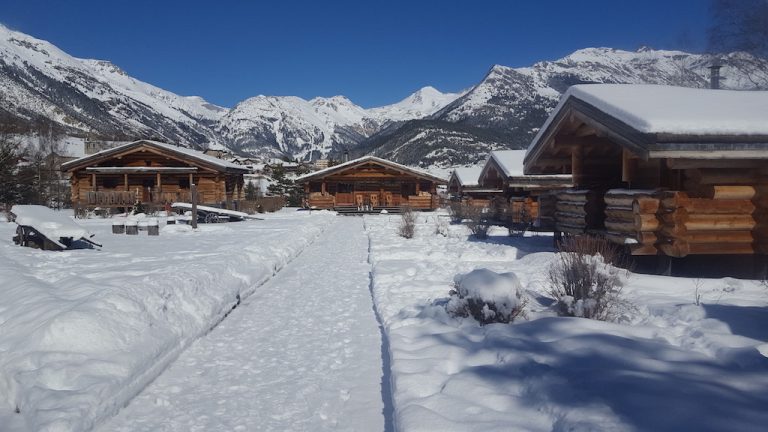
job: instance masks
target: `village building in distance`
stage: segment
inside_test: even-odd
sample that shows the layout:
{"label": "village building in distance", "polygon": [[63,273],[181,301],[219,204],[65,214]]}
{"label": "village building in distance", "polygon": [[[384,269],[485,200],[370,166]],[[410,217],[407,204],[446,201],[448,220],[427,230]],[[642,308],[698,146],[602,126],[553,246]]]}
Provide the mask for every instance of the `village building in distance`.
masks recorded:
{"label": "village building in distance", "polygon": [[439,205],[436,186],[448,183],[443,179],[426,172],[373,156],[366,156],[298,177],[295,181],[303,186],[309,208],[328,209],[335,209],[341,212],[379,211],[384,210],[395,211],[404,206],[419,210],[435,210]]}

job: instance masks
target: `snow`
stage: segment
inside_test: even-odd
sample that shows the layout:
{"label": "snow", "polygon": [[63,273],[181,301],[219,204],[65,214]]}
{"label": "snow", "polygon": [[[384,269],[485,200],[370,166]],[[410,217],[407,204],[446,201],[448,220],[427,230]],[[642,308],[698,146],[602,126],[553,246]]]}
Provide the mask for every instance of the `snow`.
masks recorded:
{"label": "snow", "polygon": [[432,115],[458,98],[462,96],[465,92],[457,93],[443,93],[431,86],[427,86],[420,89],[406,98],[394,104],[370,109],[368,111],[374,117],[378,118],[383,121],[403,121],[421,118]]}
{"label": "snow", "polygon": [[163,227],[160,236],[111,235],[111,219],[95,219],[82,222],[103,242],[102,251],[84,250],[49,252],[19,247],[10,242],[15,224],[0,224],[0,289],[3,299],[0,309],[0,425],[3,432],[32,431],[85,431],[114,414],[162,372],[187,346],[214,327],[240,299],[246,299],[312,242],[336,218],[327,212],[284,212],[265,215],[264,221],[203,225],[197,230],[175,225]]}
{"label": "snow", "polygon": [[[768,315],[767,289],[757,281],[726,279],[700,279],[703,305],[693,305],[694,279],[677,278],[632,274],[623,290],[625,298],[632,304],[621,321],[613,323],[555,316],[546,280],[547,267],[554,257],[551,236],[508,237],[505,230],[493,228],[487,242],[469,241],[468,229],[452,224],[446,236],[434,234],[438,215],[420,215],[414,239],[406,240],[396,235],[398,218],[365,217],[371,239],[374,299],[390,344],[395,430],[500,431],[514,430],[537,431],[566,430],[614,431],[651,430],[748,431],[761,429],[768,419],[768,360],[761,352],[766,351]],[[455,318],[445,311],[454,276],[485,268],[496,273],[514,272],[530,300],[525,317],[518,317],[513,324],[480,325],[472,318]]]}
{"label": "snow", "polygon": [[61,238],[70,238],[76,240],[83,238],[90,238],[91,234],[85,229],[80,226],[64,213],[59,211],[52,210],[45,206],[31,205],[16,205],[12,207],[11,211],[15,216],[15,222],[19,225],[30,226],[34,228],[47,238],[61,247],[66,248],[60,241]]}
{"label": "snow", "polygon": [[[152,146],[167,150],[171,152],[179,153],[224,169],[235,169],[239,171],[248,171],[245,167],[211,156],[207,155],[202,152],[188,148],[151,140],[140,140],[103,150],[88,156],[63,164],[61,168],[65,169],[69,166],[81,163],[85,160],[97,159],[106,153],[118,153],[127,148],[143,143]],[[139,167],[135,169],[147,168],[145,167]]]}
{"label": "snow", "polygon": [[272,431],[382,431],[385,425],[381,387],[382,370],[381,337],[369,290],[368,238],[363,231],[361,218],[338,218],[320,237],[289,265],[235,309],[219,326],[184,352],[172,366],[116,417],[98,429],[105,431],[245,431],[249,430]]}
{"label": "snow", "polygon": [[527,150],[497,150],[490,153],[490,158],[496,161],[503,171],[503,173],[508,177],[519,176],[523,176],[523,161]]}
{"label": "snow", "polygon": [[457,178],[460,184],[465,187],[471,187],[479,185],[479,178],[483,168],[483,165],[477,165],[475,166],[454,168],[453,173]]}
{"label": "snow", "polygon": [[[234,216],[240,218],[246,219],[247,218],[254,218],[247,213],[215,207],[203,206],[198,205],[197,208],[198,210],[217,213],[224,215]],[[172,208],[190,209],[189,210],[193,209],[191,203],[176,202],[171,205]]]}
{"label": "snow", "polygon": [[745,91],[700,89],[655,85],[592,84],[572,86],[563,96],[563,100],[573,97],[579,99],[620,120],[637,130],[644,133],[693,134],[700,135],[768,135],[768,123],[765,118],[768,111],[768,91]]}
{"label": "snow", "polygon": [[[105,243],[102,251],[45,252],[11,245],[12,224],[0,224],[0,399],[0,423],[5,431],[263,430],[628,431],[759,431],[768,421],[768,287],[758,280],[687,278],[630,274],[621,292],[627,303],[614,323],[557,316],[546,278],[554,257],[551,234],[535,233],[510,237],[506,229],[492,226],[487,240],[476,240],[463,225],[446,223],[446,212],[418,213],[414,239],[397,236],[401,216],[391,214],[342,217],[327,211],[265,214],[265,221],[204,225],[196,231],[185,225],[164,226],[159,237],[112,235],[110,219],[84,221]],[[467,297],[526,303],[525,311],[510,324],[480,324],[473,318],[449,314],[450,291],[457,288]]]}

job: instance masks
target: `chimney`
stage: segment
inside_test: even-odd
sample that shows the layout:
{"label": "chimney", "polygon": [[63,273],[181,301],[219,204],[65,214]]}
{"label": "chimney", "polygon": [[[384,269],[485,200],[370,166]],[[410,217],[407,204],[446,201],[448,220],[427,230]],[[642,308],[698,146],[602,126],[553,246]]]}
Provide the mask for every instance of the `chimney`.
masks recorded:
{"label": "chimney", "polygon": [[721,81],[720,73],[720,69],[722,66],[718,60],[715,60],[712,65],[707,68],[710,69],[710,89],[720,89],[720,79]]}
{"label": "chimney", "polygon": [[343,154],[342,161],[343,162],[348,162],[349,160],[349,153],[346,149]]}

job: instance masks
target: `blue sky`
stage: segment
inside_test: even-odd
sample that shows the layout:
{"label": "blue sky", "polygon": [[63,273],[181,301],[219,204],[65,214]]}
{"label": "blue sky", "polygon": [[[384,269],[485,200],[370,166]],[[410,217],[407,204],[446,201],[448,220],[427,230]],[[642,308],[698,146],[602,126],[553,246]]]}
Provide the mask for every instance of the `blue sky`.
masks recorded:
{"label": "blue sky", "polygon": [[1,0],[0,22],[14,29],[48,41],[77,57],[111,60],[134,77],[183,95],[198,95],[223,106],[232,106],[243,99],[260,94],[294,95],[306,98],[343,94],[359,105],[370,107],[396,102],[424,85],[431,85],[442,91],[458,91],[477,83],[494,63],[516,67],[564,56],[580,47],[605,46],[633,50],[645,45],[655,48],[701,50],[704,46],[709,0],[580,1],[364,1],[234,1],[159,1]]}

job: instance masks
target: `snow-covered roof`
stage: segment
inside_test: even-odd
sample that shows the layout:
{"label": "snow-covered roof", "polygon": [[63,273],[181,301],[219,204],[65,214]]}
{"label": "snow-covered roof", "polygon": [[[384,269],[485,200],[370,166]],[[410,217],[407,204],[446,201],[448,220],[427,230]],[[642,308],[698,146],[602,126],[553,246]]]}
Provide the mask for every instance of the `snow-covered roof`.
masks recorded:
{"label": "snow-covered roof", "polygon": [[575,113],[608,137],[642,157],[684,157],[707,158],[740,157],[768,158],[768,91],[743,91],[688,88],[662,85],[618,84],[586,84],[572,86],[562,97],[529,146],[525,161],[530,171],[536,159],[546,153],[545,146],[557,133],[563,123]]}
{"label": "snow-covered roof", "polygon": [[66,170],[76,166],[113,154],[117,154],[129,149],[143,144],[183,155],[199,161],[225,170],[228,169],[240,171],[248,171],[243,166],[235,164],[231,162],[207,155],[200,151],[151,140],[140,140],[125,144],[98,152],[88,156],[63,164],[62,168]]}
{"label": "snow-covered roof", "polygon": [[562,99],[573,96],[622,121],[642,133],[692,134],[697,135],[768,135],[768,91],[744,91],[703,89],[656,85],[640,85],[610,84],[571,86]]}
{"label": "snow-covered roof", "polygon": [[47,238],[62,248],[67,247],[59,242],[61,238],[70,238],[74,239],[89,238],[91,234],[72,220],[66,213],[53,210],[44,206],[34,205],[14,205],[10,211],[15,217],[15,221],[18,225],[29,226],[34,228]]}
{"label": "snow-covered roof", "polygon": [[446,180],[419,169],[403,165],[384,159],[374,156],[369,155],[327,168],[300,176],[295,179],[298,182],[304,181],[319,177],[323,177],[332,173],[365,163],[372,162],[391,167],[398,170],[410,173],[417,176],[428,178],[436,182],[445,183]]}
{"label": "snow-covered roof", "polygon": [[499,167],[503,170],[503,174],[508,177],[519,176],[523,176],[523,161],[527,150],[498,150],[490,152],[490,159],[494,160]]}
{"label": "snow-covered roof", "polygon": [[463,186],[468,187],[474,187],[479,186],[479,177],[483,168],[482,164],[477,166],[467,167],[461,167],[453,169],[452,175],[457,178],[458,182]]}

